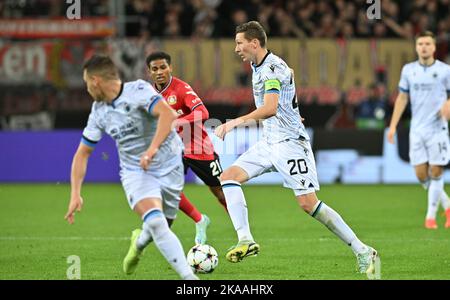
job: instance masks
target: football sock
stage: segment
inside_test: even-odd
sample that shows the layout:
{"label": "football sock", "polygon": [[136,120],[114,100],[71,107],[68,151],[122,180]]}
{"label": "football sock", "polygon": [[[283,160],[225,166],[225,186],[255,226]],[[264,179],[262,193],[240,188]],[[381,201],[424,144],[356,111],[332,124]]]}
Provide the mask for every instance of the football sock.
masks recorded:
{"label": "football sock", "polygon": [[428,190],[430,183],[430,179],[428,178],[423,181],[420,181],[420,182],[422,186],[425,190]]}
{"label": "football sock", "polygon": [[335,234],[344,242],[351,247],[355,254],[361,253],[367,251],[367,246],[359,240],[355,234],[338,213],[321,201],[318,201],[311,213],[312,218],[313,217],[323,224],[331,231]]}
{"label": "football sock", "polygon": [[201,214],[197,209],[189,200],[183,193],[180,194],[181,199],[179,205],[179,209],[182,211],[193,220],[194,220],[195,223],[199,222],[201,219]]}
{"label": "football sock", "polygon": [[445,191],[446,190],[443,190],[440,197],[440,201],[442,206],[444,210],[446,210],[450,208],[450,202],[448,196]]}
{"label": "football sock", "polygon": [[240,183],[232,180],[229,180],[221,182],[227,205],[228,212],[238,236],[239,241],[247,240],[254,241],[253,237],[250,231],[248,219],[248,211],[246,201]]}
{"label": "football sock", "polygon": [[[440,198],[440,202],[444,210],[446,210],[450,208],[450,203],[449,198],[447,194],[443,188],[441,195],[440,193],[440,195],[439,200]],[[430,179],[428,178],[424,181],[420,181],[422,185],[425,190],[428,190],[430,183]]]}
{"label": "football sock", "polygon": [[150,231],[146,230],[145,222],[144,224],[143,222],[142,229],[142,230],[137,240],[136,241],[136,245],[137,249],[141,250],[141,251],[153,240],[151,235]]}
{"label": "football sock", "polygon": [[431,178],[430,183],[428,190],[428,207],[426,217],[426,219],[435,219],[436,217],[437,209],[438,211],[439,200],[443,191],[444,185],[443,176],[436,178]]}
{"label": "football sock", "polygon": [[150,236],[152,236],[156,246],[175,271],[184,279],[189,278],[193,275],[193,272],[186,260],[183,248],[178,238],[171,230],[162,211],[158,209],[152,209],[145,214],[143,218],[144,220],[144,229],[150,233]]}

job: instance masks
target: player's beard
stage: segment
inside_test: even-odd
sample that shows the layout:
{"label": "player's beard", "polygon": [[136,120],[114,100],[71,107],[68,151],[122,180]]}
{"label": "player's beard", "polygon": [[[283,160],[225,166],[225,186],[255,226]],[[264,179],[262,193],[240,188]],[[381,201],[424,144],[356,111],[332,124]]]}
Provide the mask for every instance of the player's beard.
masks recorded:
{"label": "player's beard", "polygon": [[102,91],[98,91],[98,92],[94,94],[95,93],[91,94],[91,95],[95,102],[100,102],[105,101],[105,96],[103,92]]}

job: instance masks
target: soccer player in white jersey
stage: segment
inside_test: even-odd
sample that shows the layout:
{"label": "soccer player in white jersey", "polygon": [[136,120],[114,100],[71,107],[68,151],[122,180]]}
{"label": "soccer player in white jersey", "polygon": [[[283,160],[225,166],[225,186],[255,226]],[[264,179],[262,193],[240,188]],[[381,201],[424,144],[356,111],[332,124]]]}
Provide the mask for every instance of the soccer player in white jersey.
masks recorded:
{"label": "soccer player in white jersey", "polygon": [[250,231],[246,201],[240,184],[267,172],[278,171],[284,179],[284,186],[292,189],[301,208],[324,225],[344,242],[350,246],[357,258],[359,272],[370,275],[376,273],[378,255],[376,250],[362,243],[337,212],[318,199],[315,193],[319,188],[314,157],[309,141],[309,137],[301,120],[297,104],[294,79],[290,68],[282,59],[269,51],[266,46],[267,40],[266,34],[262,26],[257,21],[252,21],[237,26],[235,40],[236,44],[235,51],[244,61],[248,61],[251,65],[253,72],[252,78],[254,99],[257,109],[250,113],[221,125],[215,129],[215,134],[223,139],[226,133],[238,126],[249,122],[263,120],[263,138],[239,157],[233,165],[223,172],[220,178],[225,196],[230,217],[238,236],[238,244],[231,249],[226,255],[227,261],[238,262],[247,256],[256,255],[261,248],[255,241]]}
{"label": "soccer player in white jersey", "polygon": [[94,100],[87,124],[83,132],[81,141],[73,159],[71,174],[71,198],[65,219],[70,223],[74,222],[75,211],[80,211],[82,207],[81,188],[86,172],[88,159],[104,132],[115,140],[119,152],[121,181],[130,206],[143,220],[142,229],[132,231],[131,244],[123,263],[124,272],[130,274],[134,272],[146,246],[152,239],[165,258],[182,279],[197,279],[187,262],[181,243],[175,234],[171,231],[167,220],[174,220],[178,209],[179,196],[184,184],[183,164],[181,159],[182,142],[171,126],[177,115],[148,82],[141,80],[124,83],[120,80],[118,71],[109,56],[93,55],[83,66],[83,78],[87,85],[87,90]]}
{"label": "soccer player in white jersey", "polygon": [[410,163],[414,167],[417,178],[428,192],[428,207],[425,220],[425,228],[432,229],[437,229],[436,216],[440,203],[445,211],[446,217],[445,228],[450,228],[450,205],[448,197],[444,190],[443,171],[444,166],[449,162],[450,156],[448,121],[441,113],[441,109],[448,99],[450,92],[450,66],[434,58],[436,47],[434,33],[427,31],[416,36],[416,51],[418,55],[418,60],[404,65],[402,69],[399,85],[399,93],[396,100],[388,134],[388,141],[394,144],[394,138],[399,121],[410,98],[412,115],[409,136],[409,151]]}

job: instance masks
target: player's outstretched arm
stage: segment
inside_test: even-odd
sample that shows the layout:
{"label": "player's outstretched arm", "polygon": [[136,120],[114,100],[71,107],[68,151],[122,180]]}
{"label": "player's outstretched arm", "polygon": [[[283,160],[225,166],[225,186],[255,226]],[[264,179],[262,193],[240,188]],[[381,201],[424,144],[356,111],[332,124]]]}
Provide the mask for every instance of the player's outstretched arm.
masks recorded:
{"label": "player's outstretched arm", "polygon": [[252,112],[246,115],[237,118],[219,126],[215,130],[215,135],[224,140],[225,135],[230,131],[236,127],[250,122],[257,122],[260,120],[266,119],[276,115],[277,111],[278,102],[279,96],[277,93],[266,93],[264,96],[264,104]]}
{"label": "player's outstretched arm", "polygon": [[393,144],[397,126],[404,111],[407,105],[408,101],[408,94],[403,92],[399,92],[395,102],[394,109],[389,128],[388,135],[388,141]]}
{"label": "player's outstretched arm", "polygon": [[70,224],[74,224],[74,219],[75,211],[80,212],[82,208],[83,204],[83,200],[81,196],[81,188],[86,172],[87,167],[88,159],[94,149],[88,146],[81,142],[75,154],[72,162],[71,175],[71,197],[67,213],[66,212],[65,218]]}
{"label": "player's outstretched arm", "polygon": [[153,106],[152,114],[158,117],[157,129],[150,145],[146,152],[142,156],[140,160],[140,164],[143,169],[147,170],[151,162],[153,157],[156,153],[163,142],[168,136],[173,128],[174,122],[177,118],[175,111],[171,109],[169,105],[164,101],[160,101]]}

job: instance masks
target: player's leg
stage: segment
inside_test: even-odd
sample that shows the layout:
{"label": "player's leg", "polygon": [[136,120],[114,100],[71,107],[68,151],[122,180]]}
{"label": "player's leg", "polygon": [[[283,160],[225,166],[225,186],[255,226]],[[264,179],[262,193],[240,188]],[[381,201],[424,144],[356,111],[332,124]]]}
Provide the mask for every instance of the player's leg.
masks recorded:
{"label": "player's leg", "polygon": [[180,198],[179,208],[183,213],[189,217],[196,223],[200,222],[202,218],[202,214],[200,212],[195,206],[195,205],[191,203],[189,199],[187,198],[183,192],[180,195],[181,200]]}
{"label": "player's leg", "polygon": [[208,186],[213,194],[222,206],[226,209],[226,202],[224,194],[222,190],[221,185],[219,178],[222,173],[222,168],[219,157],[215,152],[214,154],[214,159],[210,160],[199,160],[188,158],[184,159],[185,164]]}
{"label": "player's leg", "polygon": [[227,260],[234,263],[241,261],[245,257],[258,254],[259,250],[259,245],[255,242],[250,230],[247,205],[244,194],[241,187],[241,183],[248,180],[248,175],[243,169],[237,166],[232,166],[223,172],[221,176],[222,187],[227,202],[228,212],[238,236],[238,243],[229,249],[226,255]]}
{"label": "player's leg", "polygon": [[324,225],[352,249],[357,258],[359,272],[364,273],[373,274],[375,271],[375,260],[377,256],[377,252],[372,248],[366,245],[360,241],[352,230],[337,212],[323,202],[317,199],[316,192],[320,188],[317,176],[315,161],[311,147],[308,141],[302,140],[292,140],[272,146],[273,162],[276,169],[282,176],[284,180],[284,186],[293,189],[300,207],[307,213]]}
{"label": "player's leg", "polygon": [[[137,229],[132,232],[132,237],[134,232],[138,232],[139,234],[136,240],[136,245],[138,249],[143,249],[149,245],[153,240],[149,232],[139,229]],[[172,219],[166,218],[166,220],[168,223],[169,227],[171,227],[173,223],[174,220]],[[143,226],[144,228],[144,223]]]}
{"label": "player's leg", "polygon": [[428,218],[428,216],[436,216],[439,204],[440,203],[444,210],[446,215],[446,228],[450,228],[450,201],[448,195],[443,188],[440,193],[438,201],[436,204],[436,199],[434,198],[435,192],[432,197],[429,196],[430,192],[429,188],[431,183],[430,176],[432,172],[428,163],[424,163],[414,167],[416,176],[428,194],[428,204],[427,215],[425,223],[425,227],[431,229],[437,229],[437,224],[435,218]]}
{"label": "player's leg", "polygon": [[172,176],[171,180],[175,186],[178,199],[171,205],[175,211],[168,209],[171,214],[164,215],[163,210],[163,197],[161,187],[161,182],[164,178],[156,178],[149,174],[137,172],[131,176],[122,176],[122,182],[132,208],[141,218],[143,222],[142,230],[138,229],[133,231],[132,238],[129,250],[124,260],[123,265],[125,273],[131,274],[135,271],[144,249],[151,239],[169,263],[182,278],[187,279],[195,279],[196,277],[187,263],[181,243],[176,236],[170,229],[166,217],[173,220],[176,216],[176,209],[178,208],[179,194],[182,188],[184,179],[180,168],[172,171],[167,177]]}
{"label": "player's leg", "polygon": [[[443,170],[445,165],[450,161],[450,144],[448,136],[448,131],[442,131],[432,136],[432,138],[426,140],[426,147],[429,160],[428,162],[430,166],[429,174],[430,176],[430,183],[428,191],[428,207],[425,227],[434,229],[438,227],[435,221],[440,202],[443,205],[447,215],[450,215],[450,211],[448,211],[448,198],[444,190]],[[426,224],[430,220],[434,221],[434,224]],[[450,225],[447,217],[446,227]],[[433,226],[426,226],[428,225],[435,225]]]}
{"label": "player's leg", "polygon": [[216,198],[226,211],[228,212],[226,202],[225,195],[221,186],[220,185],[218,186],[209,186],[209,188],[211,192]]}
{"label": "player's leg", "polygon": [[273,166],[267,158],[269,155],[264,141],[260,141],[239,157],[235,163],[221,174],[220,179],[227,204],[228,212],[238,236],[238,244],[232,247],[226,255],[227,260],[234,262],[238,262],[247,256],[256,255],[259,251],[259,245],[255,243],[251,233],[248,218],[248,212],[247,205],[244,194],[241,187],[241,183],[245,182],[251,178],[258,176],[270,170]]}
{"label": "player's leg", "polygon": [[439,202],[439,198],[440,197],[436,198],[436,191],[434,187],[430,193],[430,185],[432,181],[430,179],[430,168],[427,162],[420,164],[414,166],[414,171],[415,169],[416,176],[428,194],[428,201],[426,217],[424,226],[428,229],[437,229],[438,227],[436,221],[436,215],[438,208]]}
{"label": "player's leg", "polygon": [[[179,205],[179,209],[194,221],[196,226],[196,233],[194,241],[197,244],[206,244],[207,238],[206,231],[210,223],[209,217],[201,213],[196,207],[186,196],[182,191],[181,195],[181,199]],[[184,173],[186,174],[191,164],[191,159],[184,157],[183,156]]]}
{"label": "player's leg", "polygon": [[[446,217],[445,228],[450,228],[450,210],[448,200],[448,198],[444,198],[443,194],[445,194],[444,188],[443,171],[443,166],[430,165],[430,186],[428,192],[429,203],[431,198],[434,204],[436,202],[436,206],[433,211],[434,213],[434,221],[435,220],[438,208],[440,202],[445,212]],[[433,218],[433,216],[427,216],[427,221],[429,217]],[[437,224],[435,222],[436,226],[437,228]],[[437,202],[436,198],[438,199]]]}
{"label": "player's leg", "polygon": [[[159,250],[175,271],[184,279],[194,279],[195,277],[185,258],[184,251],[180,242],[174,233],[170,230],[169,225],[163,212],[162,203],[161,205],[162,200],[157,198],[148,198],[140,201],[136,204],[135,209],[136,213],[141,216],[144,224],[142,230],[147,236],[151,236]],[[128,257],[129,259],[124,261],[128,262],[128,264],[124,264],[124,269],[128,275],[129,274],[133,273],[142,254],[143,250],[140,246],[137,240],[131,244]],[[134,260],[137,263],[133,264]]]}
{"label": "player's leg", "polygon": [[[202,217],[202,215],[199,211],[190,201],[185,195],[182,191],[181,195],[181,199],[179,205],[179,209],[189,217],[196,223],[200,221]],[[186,174],[189,168],[189,159],[187,159],[183,157],[184,173],[185,174]]]}
{"label": "player's leg", "polygon": [[424,227],[428,229],[437,229],[436,216],[438,209],[440,196],[443,190],[443,185],[441,190],[439,187],[439,180],[437,180],[432,175],[430,178],[430,167],[427,163],[414,166],[415,171],[416,175],[419,180],[426,188],[428,196],[428,202],[426,215]]}
{"label": "player's leg", "polygon": [[[361,273],[366,273],[369,275],[376,274],[378,271],[377,260],[379,260],[377,251],[361,242],[353,231],[346,223],[340,215],[335,210],[328,206],[323,202],[317,199],[315,192],[309,192],[311,193],[297,195],[297,200],[302,209],[307,213],[324,225],[347,245],[349,245],[357,258],[358,271]],[[302,193],[302,190],[295,190],[296,194]]]}
{"label": "player's leg", "polygon": [[428,190],[430,184],[429,171],[429,166],[427,162],[425,163],[424,163],[417,165],[414,166],[415,173],[417,178],[425,190],[429,191]]}
{"label": "player's leg", "polygon": [[[194,240],[195,244],[205,244],[207,241],[207,229],[210,225],[210,221],[209,217],[205,214],[200,213],[200,212],[186,197],[183,192],[181,195],[180,208],[185,214],[189,216],[194,220],[195,224],[196,232]],[[185,172],[190,168],[198,175],[198,170],[196,170],[200,167],[196,164],[197,160],[194,160],[190,158],[183,157],[183,161]],[[204,161],[198,161],[200,164]]]}
{"label": "player's leg", "polygon": [[191,201],[186,197],[184,193],[181,193],[180,197],[181,197],[179,208],[184,213],[188,216],[195,222],[196,227],[195,244],[206,244],[207,238],[206,231],[210,223],[210,221],[207,215],[201,213]]}

